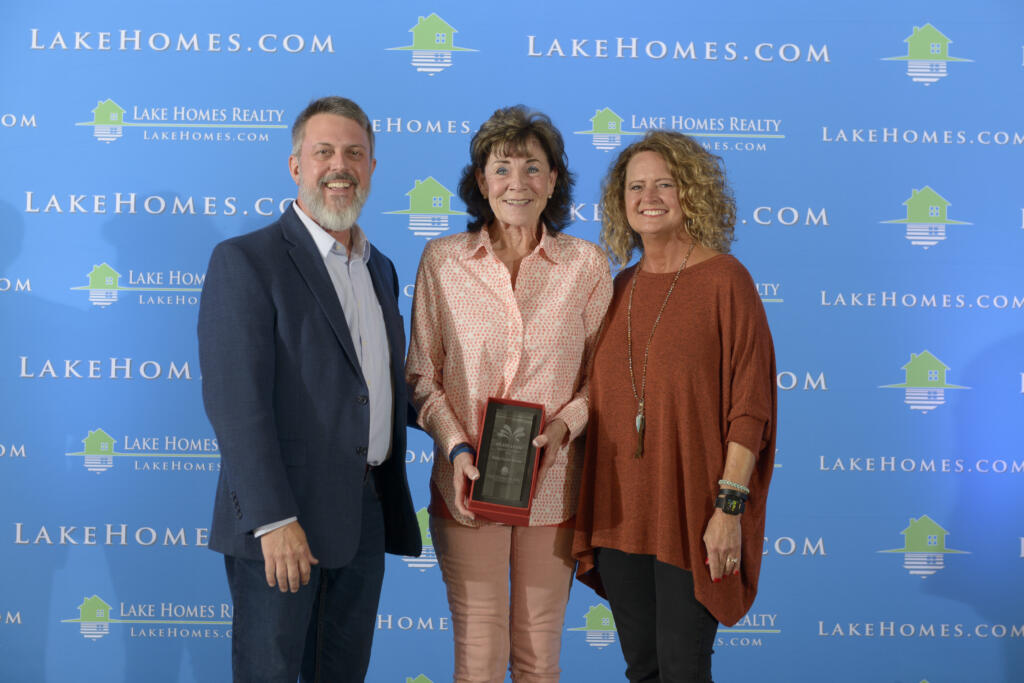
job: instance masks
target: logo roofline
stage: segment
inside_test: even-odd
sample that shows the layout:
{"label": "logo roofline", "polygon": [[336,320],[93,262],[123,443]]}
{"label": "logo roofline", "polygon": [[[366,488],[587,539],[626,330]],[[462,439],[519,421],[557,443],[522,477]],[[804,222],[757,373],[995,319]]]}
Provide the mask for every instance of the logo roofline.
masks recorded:
{"label": "logo roofline", "polygon": [[599,131],[590,130],[586,131],[574,131],[574,134],[595,135],[644,135],[644,132],[638,131],[619,131],[615,132]]}
{"label": "logo roofline", "polygon": [[381,212],[385,215],[410,215],[414,214],[419,215],[443,215],[450,216],[469,215],[465,212],[451,210],[447,211],[430,212],[409,210],[401,210],[399,211],[393,211]]}
{"label": "logo roofline", "polygon": [[905,554],[970,554],[972,552],[946,548],[942,550],[929,550],[915,551],[904,548],[892,549],[875,551],[878,553]]}
{"label": "logo roofline", "polygon": [[951,57],[931,59],[918,58],[907,56],[901,56],[897,57],[891,57],[881,58],[882,61],[908,61],[931,62],[973,62],[973,59]]}
{"label": "logo roofline", "polygon": [[953,220],[946,219],[942,220],[930,220],[926,221],[906,219],[895,219],[891,220],[879,221],[883,224],[911,224],[909,223],[928,225],[934,224],[951,225],[973,225],[972,222]]}
{"label": "logo roofline", "polygon": [[600,632],[615,632],[618,630],[614,628],[595,628],[577,627],[573,627],[566,630],[573,631],[577,631]]}
{"label": "logo roofline", "polygon": [[971,387],[966,386],[943,384],[945,385],[912,385],[904,383],[905,384],[881,385],[877,388],[907,388],[930,389],[970,389]]}
{"label": "logo roofline", "polygon": [[399,51],[439,52],[478,52],[479,50],[471,48],[458,47],[454,46],[450,48],[431,49],[419,48],[412,46],[401,46],[399,47],[395,47],[385,48],[386,50]]}

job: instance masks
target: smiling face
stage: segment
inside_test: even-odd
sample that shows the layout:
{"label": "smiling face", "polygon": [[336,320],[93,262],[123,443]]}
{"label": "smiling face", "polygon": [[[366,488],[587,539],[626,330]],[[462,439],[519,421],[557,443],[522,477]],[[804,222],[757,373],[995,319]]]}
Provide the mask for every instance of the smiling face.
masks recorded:
{"label": "smiling face", "polygon": [[558,172],[551,168],[543,148],[535,138],[529,137],[525,145],[524,154],[512,154],[500,149],[491,151],[483,170],[477,170],[476,175],[479,189],[488,202],[496,220],[505,225],[536,227],[554,187]]}
{"label": "smiling face", "polygon": [[662,155],[652,151],[643,151],[636,154],[628,163],[625,177],[624,200],[627,221],[633,230],[640,234],[641,238],[670,236],[683,229],[685,218],[679,200],[679,188]]}
{"label": "smiling face", "polygon": [[331,231],[345,231],[354,224],[369,193],[370,181],[376,162],[371,157],[369,140],[366,132],[356,121],[334,114],[321,113],[312,116],[306,123],[299,155],[289,157],[290,172],[298,186],[299,206],[322,227]]}

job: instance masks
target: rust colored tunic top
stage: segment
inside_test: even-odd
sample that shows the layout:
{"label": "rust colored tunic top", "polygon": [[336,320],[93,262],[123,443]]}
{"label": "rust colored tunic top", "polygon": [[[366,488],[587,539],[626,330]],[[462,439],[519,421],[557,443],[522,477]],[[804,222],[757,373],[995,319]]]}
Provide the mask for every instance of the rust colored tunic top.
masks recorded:
{"label": "rust colored tunic top", "polygon": [[[618,274],[604,329],[596,347],[590,383],[591,406],[573,552],[579,561],[576,577],[604,594],[594,563],[594,548],[607,547],[630,553],[652,555],[661,561],[693,572],[696,597],[721,624],[733,625],[748,611],[756,595],[763,546],[766,496],[775,453],[776,405],[774,349],[764,310],[750,274],[733,256],[718,255],[683,270],[658,325],[650,347],[646,381],[644,457],[635,459],[637,402],[633,395],[627,361],[627,301],[636,266]],[[745,446],[757,456],[749,487],[752,492],[742,519],[741,575],[713,584],[704,563],[707,554],[702,537],[713,512],[729,440]],[[644,353],[655,318],[675,274],[639,273],[632,308],[633,366],[639,395]]]}

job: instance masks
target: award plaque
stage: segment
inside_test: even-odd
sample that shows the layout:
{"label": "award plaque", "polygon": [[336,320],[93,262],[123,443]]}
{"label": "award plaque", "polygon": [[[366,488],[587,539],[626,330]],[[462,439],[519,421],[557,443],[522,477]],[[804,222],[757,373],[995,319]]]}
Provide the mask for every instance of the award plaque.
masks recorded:
{"label": "award plaque", "polygon": [[471,483],[468,507],[471,511],[488,520],[511,524],[524,524],[528,522],[539,462],[538,449],[532,442],[541,432],[544,422],[544,405],[494,398],[489,398],[483,418],[477,450],[476,466],[480,473],[479,479]]}

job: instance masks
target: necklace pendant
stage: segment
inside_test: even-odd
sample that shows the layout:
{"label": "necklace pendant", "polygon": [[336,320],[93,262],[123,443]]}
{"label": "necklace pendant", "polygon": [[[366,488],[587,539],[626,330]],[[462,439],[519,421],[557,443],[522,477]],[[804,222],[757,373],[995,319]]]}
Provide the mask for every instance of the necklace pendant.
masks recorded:
{"label": "necklace pendant", "polygon": [[643,457],[644,445],[645,419],[642,409],[637,413],[636,420],[636,425],[638,436],[636,449],[634,453],[634,458],[639,459]]}

